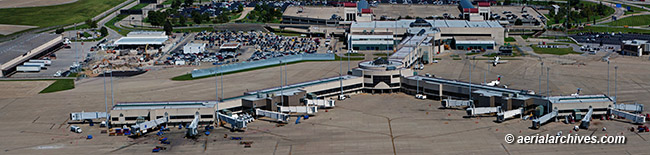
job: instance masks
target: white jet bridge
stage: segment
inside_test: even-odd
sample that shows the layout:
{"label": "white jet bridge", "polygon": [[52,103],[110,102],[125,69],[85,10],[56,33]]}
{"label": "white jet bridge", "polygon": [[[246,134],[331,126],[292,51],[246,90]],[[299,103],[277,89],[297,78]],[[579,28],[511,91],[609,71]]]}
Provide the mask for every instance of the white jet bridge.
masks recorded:
{"label": "white jet bridge", "polygon": [[279,111],[283,113],[300,113],[312,115],[316,113],[318,108],[315,106],[278,106]]}
{"label": "white jet bridge", "polygon": [[589,129],[588,128],[590,124],[591,118],[593,113],[593,109],[592,106],[589,106],[589,110],[588,111],[585,115],[581,121],[579,128],[585,129]]}
{"label": "white jet bridge", "polygon": [[140,136],[146,133],[151,129],[153,129],[157,127],[162,124],[167,123],[169,120],[168,114],[166,113],[165,112],[165,116],[161,118],[136,124],[131,126],[131,132],[132,132],[134,136]]}
{"label": "white jet bridge", "polygon": [[70,118],[72,121],[89,120],[99,119],[103,118],[107,118],[107,113],[105,112],[82,112],[84,111],[80,112],[70,113]]}
{"label": "white jet bridge", "polygon": [[470,100],[461,100],[447,99],[443,99],[441,102],[442,106],[445,108],[461,107],[464,106],[470,106],[472,105],[472,101]]}
{"label": "white jet bridge", "polygon": [[270,111],[258,109],[256,109],[256,115],[261,116],[268,117],[277,121],[277,122],[281,122],[285,123],[288,122],[289,118],[290,118],[288,114],[281,113],[277,112]]}
{"label": "white jet bridge", "polygon": [[335,107],[335,100],[324,100],[320,99],[318,100],[306,100],[307,103],[305,104],[308,106],[317,106],[321,108],[331,108]]}
{"label": "white jet bridge", "polygon": [[619,110],[612,108],[610,108],[610,113],[613,115],[619,116],[632,121],[633,123],[638,124],[644,124],[646,119],[645,116],[637,114],[633,114],[628,112]]}
{"label": "white jet bridge", "polygon": [[468,117],[469,116],[474,116],[478,115],[491,113],[495,113],[499,112],[501,108],[500,106],[494,107],[473,107],[473,106],[471,107],[466,109]]}
{"label": "white jet bridge", "polygon": [[497,113],[497,117],[496,121],[498,122],[502,122],[517,115],[518,115],[522,116],[523,112],[523,108],[517,108],[519,109],[515,109],[507,111],[500,111]]}
{"label": "white jet bridge", "polygon": [[247,127],[247,123],[251,122],[253,118],[249,116],[235,117],[233,117],[219,113],[218,114],[219,119],[226,122],[227,123],[231,124],[231,129],[234,130],[240,129],[244,129]]}
{"label": "white jet bridge", "polygon": [[639,113],[643,112],[643,105],[641,104],[636,103],[632,104],[616,104],[615,102],[614,107],[614,109],[619,110],[626,111],[634,113]]}
{"label": "white jet bridge", "polygon": [[198,127],[200,119],[200,116],[198,110],[195,114],[193,121],[191,122],[189,126],[185,127],[187,128],[186,136],[189,137],[193,137],[198,135]]}
{"label": "white jet bridge", "polygon": [[532,121],[532,129],[539,129],[540,126],[541,128],[541,125],[557,117],[558,115],[558,110],[556,107],[552,112],[545,115],[541,117],[537,118]]}

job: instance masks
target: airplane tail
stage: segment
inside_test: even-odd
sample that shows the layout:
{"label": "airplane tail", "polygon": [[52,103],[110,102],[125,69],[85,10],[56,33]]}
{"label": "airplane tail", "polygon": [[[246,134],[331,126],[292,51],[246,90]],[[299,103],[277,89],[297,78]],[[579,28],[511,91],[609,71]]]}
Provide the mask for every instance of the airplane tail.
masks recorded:
{"label": "airplane tail", "polygon": [[499,81],[500,83],[501,76],[499,75],[497,79],[497,81]]}

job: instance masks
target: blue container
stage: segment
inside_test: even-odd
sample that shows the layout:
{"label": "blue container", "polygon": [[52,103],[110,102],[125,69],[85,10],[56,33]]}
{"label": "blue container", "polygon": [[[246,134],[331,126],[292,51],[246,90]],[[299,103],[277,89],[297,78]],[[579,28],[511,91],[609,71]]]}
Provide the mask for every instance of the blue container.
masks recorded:
{"label": "blue container", "polygon": [[87,138],[88,139],[92,139],[94,137],[92,135],[88,135]]}
{"label": "blue container", "polygon": [[207,131],[205,133],[206,136],[210,135],[210,133],[211,132]]}
{"label": "blue container", "polygon": [[167,141],[167,138],[166,137],[160,140],[161,141]]}
{"label": "blue container", "polygon": [[152,149],[152,152],[159,152],[161,150],[159,148],[156,148]]}
{"label": "blue container", "polygon": [[304,115],[304,119],[309,119],[309,115]]}

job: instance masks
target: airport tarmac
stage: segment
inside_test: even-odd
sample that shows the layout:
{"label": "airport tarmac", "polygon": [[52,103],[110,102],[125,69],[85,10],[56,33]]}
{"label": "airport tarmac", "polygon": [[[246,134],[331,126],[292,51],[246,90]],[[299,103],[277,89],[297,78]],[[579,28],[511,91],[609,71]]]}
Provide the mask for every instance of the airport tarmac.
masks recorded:
{"label": "airport tarmac", "polygon": [[[508,144],[504,142],[504,135],[510,133],[515,135],[554,134],[558,131],[568,132],[574,126],[561,123],[548,123],[539,130],[527,129],[532,122],[515,119],[501,124],[494,123],[494,117],[464,118],[465,112],[461,110],[441,110],[439,102],[430,100],[417,100],[413,97],[402,94],[384,94],[380,95],[362,94],[337,103],[337,107],[326,112],[322,111],[299,124],[294,124],[295,118],[283,128],[262,120],[251,123],[247,131],[232,133],[223,128],[215,129],[210,136],[202,136],[197,141],[180,138],[184,130],[173,129],[171,134],[172,144],[167,146],[170,153],[275,154],[545,154],[569,151],[576,154],[643,154],[647,152],[649,133],[634,134],[625,129],[634,125],[621,121],[602,121],[594,119],[591,130],[579,130],[580,135],[617,135],[623,133],[628,139],[626,144],[558,144],[532,145]],[[81,124],[84,134],[76,134],[69,131],[69,112],[90,111],[104,111],[103,78],[92,78],[77,81],[75,89],[52,93],[21,96],[9,96],[4,93],[0,99],[0,135],[0,149],[9,154],[31,154],[44,153],[53,154],[76,153],[117,153],[124,154],[147,153],[155,146],[159,145],[154,134],[135,140],[120,136],[110,137],[99,132],[99,128]],[[213,100],[215,96],[215,77],[188,81],[171,81],[170,78],[192,71],[193,67],[178,67],[151,71],[134,77],[115,78],[115,99],[119,102],[154,101]],[[544,55],[544,66],[551,66],[550,88],[553,95],[574,93],[577,88],[582,88],[583,94],[606,94],[607,63],[600,61],[601,55],[572,55],[564,56]],[[650,106],[646,96],[650,90],[650,75],[645,67],[649,57],[634,57],[612,56],[610,93],[614,95],[614,66],[618,65],[618,89],[619,102],[628,103],[635,101]],[[538,58],[532,57],[516,57],[516,60],[490,68],[487,80],[491,81],[498,75],[503,75],[502,82],[512,88],[538,90],[538,81],[540,68]],[[237,96],[248,90],[257,90],[279,85],[279,66],[265,69],[233,74],[224,76],[225,97]],[[338,75],[339,62],[335,61],[296,63],[288,67],[289,83],[294,83],[330,77]],[[441,56],[439,63],[429,64],[420,73],[431,73],[439,77],[468,81],[469,68],[467,60],[453,60],[448,56]],[[472,80],[476,83],[482,82],[485,69],[489,65],[486,60],[479,60],[473,72]],[[238,141],[222,139],[224,134],[244,137],[244,141],[253,141],[252,148],[244,148]],[[585,65],[560,65],[566,61]],[[95,139],[85,140],[86,134],[92,134]],[[545,76],[542,80],[542,90],[546,87]],[[599,131],[600,127],[608,127],[606,132]],[[109,93],[107,105],[111,105]],[[34,83],[33,90],[40,86]]]}

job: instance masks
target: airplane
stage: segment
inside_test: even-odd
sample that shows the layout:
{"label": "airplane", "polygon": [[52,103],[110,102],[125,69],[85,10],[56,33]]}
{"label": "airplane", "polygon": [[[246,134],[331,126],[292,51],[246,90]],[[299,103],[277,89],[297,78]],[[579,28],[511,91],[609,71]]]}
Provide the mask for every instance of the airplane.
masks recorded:
{"label": "airplane", "polygon": [[495,59],[493,60],[491,60],[488,62],[494,64],[492,65],[496,67],[497,64],[506,63],[508,62],[506,61],[500,61],[500,57],[499,56],[495,56]]}
{"label": "airplane", "polygon": [[498,75],[497,78],[497,80],[489,82],[490,83],[483,83],[483,85],[492,86],[498,86],[500,83],[501,75]]}

